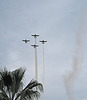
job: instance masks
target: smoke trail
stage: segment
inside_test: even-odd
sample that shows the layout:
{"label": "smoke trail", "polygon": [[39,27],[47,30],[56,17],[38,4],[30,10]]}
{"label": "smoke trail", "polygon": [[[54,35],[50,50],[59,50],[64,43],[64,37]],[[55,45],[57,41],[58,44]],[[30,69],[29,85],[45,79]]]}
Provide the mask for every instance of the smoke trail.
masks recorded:
{"label": "smoke trail", "polygon": [[[44,43],[42,43],[43,47],[43,78],[42,79],[44,91],[45,91],[45,67],[44,54]],[[45,93],[43,91],[42,100],[45,100]]]}
{"label": "smoke trail", "polygon": [[81,17],[79,25],[78,33],[77,31],[76,36],[76,42],[75,53],[73,57],[72,70],[73,71],[69,71],[64,77],[64,81],[67,94],[68,98],[68,100],[74,100],[73,96],[72,95],[72,85],[75,80],[77,77],[79,71],[82,65],[83,53],[82,54],[83,50],[83,46],[82,48],[83,45],[82,45],[84,41],[83,39],[82,39],[84,35],[84,31],[83,28],[85,19],[85,15],[83,14]]}
{"label": "smoke trail", "polygon": [[[44,40],[43,40],[39,42],[42,42],[43,50],[43,78],[42,79],[44,89],[45,87],[45,68],[44,55],[44,46],[45,42],[48,42]],[[43,92],[42,99],[45,100],[45,99],[44,96],[45,98],[44,94]]]}
{"label": "smoke trail", "polygon": [[[35,79],[38,80],[38,74],[37,61],[37,47],[36,47],[35,48]],[[36,38],[35,36],[35,46],[36,46],[36,45],[37,43]]]}
{"label": "smoke trail", "polygon": [[81,34],[77,34],[77,40],[76,43],[77,41],[76,46],[75,56],[74,54],[73,58],[72,71],[69,71],[65,77],[64,78],[65,85],[68,97],[68,100],[73,100],[72,91],[71,90],[72,88],[71,87],[76,77],[78,72],[81,65],[81,54],[80,56],[81,52],[81,44],[79,40],[81,40],[80,35]]}

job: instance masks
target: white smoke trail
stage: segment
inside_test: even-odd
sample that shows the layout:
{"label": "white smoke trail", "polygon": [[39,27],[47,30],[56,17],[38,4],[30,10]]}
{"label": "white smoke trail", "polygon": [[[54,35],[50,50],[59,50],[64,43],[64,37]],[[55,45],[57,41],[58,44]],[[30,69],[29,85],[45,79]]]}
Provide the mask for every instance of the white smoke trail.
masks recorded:
{"label": "white smoke trail", "polygon": [[84,40],[83,41],[84,32],[83,28],[84,26],[85,18],[85,14],[82,14],[79,25],[78,33],[77,31],[76,36],[76,42],[75,53],[73,57],[72,70],[73,71],[69,71],[64,77],[64,81],[67,94],[68,98],[68,100],[74,100],[72,93],[72,85],[76,78],[77,78],[79,70],[81,69],[83,56],[83,46],[82,48],[83,44]]}
{"label": "white smoke trail", "polygon": [[37,48],[35,48],[35,79],[38,80],[38,73],[37,62]]}
{"label": "white smoke trail", "polygon": [[42,43],[43,47],[43,75],[42,82],[44,90],[42,97],[42,100],[45,100],[45,66],[44,53],[44,43]]}
{"label": "white smoke trail", "polygon": [[45,84],[45,67],[44,56],[44,43],[43,45],[43,87]]}

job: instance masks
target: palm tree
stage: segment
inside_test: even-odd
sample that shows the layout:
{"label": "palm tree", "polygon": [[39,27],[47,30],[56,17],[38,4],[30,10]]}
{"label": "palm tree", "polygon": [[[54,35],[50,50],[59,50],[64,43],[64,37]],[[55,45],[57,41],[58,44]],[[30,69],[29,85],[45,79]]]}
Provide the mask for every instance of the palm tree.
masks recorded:
{"label": "palm tree", "polygon": [[[43,87],[41,83],[39,83],[35,80],[31,80],[28,85],[24,88],[23,87],[23,79],[25,71],[25,69],[21,68],[17,69],[16,70],[11,72],[12,71],[9,71],[6,69],[0,71],[0,100],[33,100],[34,98],[38,98],[40,96],[40,92],[43,91]],[[38,90],[36,89],[34,88],[38,88]]]}

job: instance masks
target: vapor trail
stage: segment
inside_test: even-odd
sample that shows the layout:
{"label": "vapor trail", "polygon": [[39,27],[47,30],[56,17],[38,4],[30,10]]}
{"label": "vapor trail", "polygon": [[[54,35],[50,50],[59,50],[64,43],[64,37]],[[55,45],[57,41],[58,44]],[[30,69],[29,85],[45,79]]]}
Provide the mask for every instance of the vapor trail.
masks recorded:
{"label": "vapor trail", "polygon": [[37,63],[37,48],[35,48],[35,79],[38,80],[38,74]]}
{"label": "vapor trail", "polygon": [[75,52],[73,57],[72,66],[72,71],[67,72],[67,73],[64,77],[64,81],[67,94],[68,98],[68,100],[74,100],[72,93],[72,85],[76,78],[77,78],[78,74],[79,71],[82,65],[83,53],[83,47],[84,39],[83,41],[84,32],[84,28],[83,30],[85,19],[85,14],[82,14],[79,25],[78,32],[76,34],[76,41]]}
{"label": "vapor trail", "polygon": [[[45,67],[44,54],[44,42],[43,45],[43,82],[44,92],[45,90]],[[43,93],[43,100],[45,100],[45,93]]]}

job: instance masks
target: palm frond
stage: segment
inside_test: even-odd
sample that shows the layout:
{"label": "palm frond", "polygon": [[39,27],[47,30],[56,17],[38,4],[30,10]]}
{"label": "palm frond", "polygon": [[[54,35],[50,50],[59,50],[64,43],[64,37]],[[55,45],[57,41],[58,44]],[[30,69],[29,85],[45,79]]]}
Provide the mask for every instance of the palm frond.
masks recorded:
{"label": "palm frond", "polygon": [[3,90],[3,86],[4,82],[3,84],[2,80],[0,80],[0,90]]}
{"label": "palm frond", "polygon": [[[24,100],[25,99],[26,100],[27,97],[29,100],[36,97],[36,98],[40,97],[40,92],[39,91],[43,92],[41,91],[43,91],[43,87],[41,83],[39,83],[35,80],[31,80],[29,84],[19,93],[18,94],[15,100],[18,100],[16,99],[21,98],[21,100],[23,99]],[[37,89],[36,90],[36,88],[37,88]]]}
{"label": "palm frond", "polygon": [[29,100],[40,97],[40,93],[37,91],[31,89],[27,89],[27,90],[22,91],[18,94],[16,99],[15,100],[19,99],[20,97],[20,100],[25,100],[29,99]]}
{"label": "palm frond", "polygon": [[9,98],[6,93],[2,91],[1,93],[0,91],[0,100],[9,100]]}
{"label": "palm frond", "polygon": [[25,71],[25,69],[21,68],[18,69],[12,72],[13,82],[13,84],[12,84],[14,88],[12,89],[15,90],[16,94],[18,92],[23,85],[22,79],[23,79]]}
{"label": "palm frond", "polygon": [[43,90],[43,85],[41,83],[37,83],[39,82],[35,80],[31,80],[29,84],[23,89],[26,90],[27,88],[32,89],[36,87],[42,92]]}
{"label": "palm frond", "polygon": [[40,96],[40,92],[44,91],[43,90],[43,87],[41,83],[37,83],[39,82],[35,80],[31,80],[28,85],[24,88],[23,87],[23,81],[25,70],[26,69],[20,68],[15,70],[11,72],[9,71],[5,68],[4,70],[0,70],[0,100],[29,100],[27,99],[32,100],[35,98],[38,98]]}
{"label": "palm frond", "polygon": [[21,99],[26,99],[26,98],[30,100],[36,98],[40,97],[40,93],[37,91],[35,91],[28,89],[26,91],[25,90],[21,96]]}
{"label": "palm frond", "polygon": [[1,71],[0,72],[0,79],[2,80],[4,84],[3,85],[8,87],[11,86],[12,82],[12,77],[11,79],[10,71],[9,73],[5,67],[3,72],[3,70]]}
{"label": "palm frond", "polygon": [[13,78],[12,89],[11,87],[12,95],[12,100],[17,92],[22,90],[23,88],[22,89],[23,85],[23,84],[22,80],[24,76],[25,70],[26,69],[20,68],[12,72],[12,74],[11,74]]}

